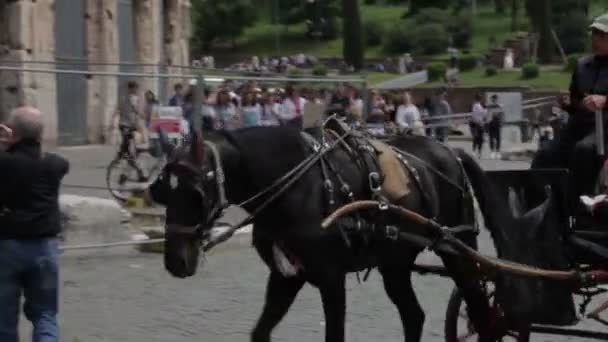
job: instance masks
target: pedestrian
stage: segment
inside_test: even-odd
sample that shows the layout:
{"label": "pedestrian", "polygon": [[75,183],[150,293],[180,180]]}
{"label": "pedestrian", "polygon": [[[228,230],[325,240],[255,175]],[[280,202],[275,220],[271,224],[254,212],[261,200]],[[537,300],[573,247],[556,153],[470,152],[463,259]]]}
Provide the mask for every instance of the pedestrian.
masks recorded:
{"label": "pedestrian", "polygon": [[242,119],[243,123],[243,127],[251,127],[260,126],[261,121],[262,111],[261,105],[257,101],[253,92],[247,92],[243,95],[240,110],[240,115]]}
{"label": "pedestrian", "polygon": [[420,112],[414,102],[410,93],[405,91],[402,98],[402,104],[398,107],[395,120],[399,128],[403,131],[408,130],[415,134],[420,135],[424,135],[424,128],[421,120],[421,116]]}
{"label": "pedestrian", "polygon": [[42,151],[41,143],[44,126],[43,114],[37,109],[30,107],[21,107],[12,111],[5,125],[0,125],[0,141],[8,146],[7,150],[0,153],[0,181],[2,182],[0,194],[0,266],[0,342],[18,342],[18,324],[22,293],[25,300],[23,309],[25,316],[33,325],[32,340],[36,342],[60,342],[57,319],[58,309],[59,268],[58,257],[59,251],[57,237],[61,230],[59,206],[58,200],[60,183],[69,170],[69,163],[60,156]]}
{"label": "pedestrian", "polygon": [[[436,112],[435,113],[436,115],[441,117],[453,114],[452,113],[452,109],[447,99],[447,90],[443,89],[439,91],[437,100],[437,104],[435,107]],[[448,128],[448,121],[445,117],[432,122],[438,125],[435,129],[435,136],[437,140],[441,142],[445,142],[447,137]]]}
{"label": "pedestrian", "polygon": [[489,137],[489,141],[491,153],[490,158],[493,159],[500,159],[501,145],[501,135],[502,127],[504,119],[504,110],[503,105],[499,103],[497,94],[493,94],[491,98],[491,102],[488,107],[489,117],[488,129]]}
{"label": "pedestrian", "polygon": [[181,83],[177,83],[174,87],[174,95],[170,98],[169,102],[169,106],[177,107],[181,107],[184,103],[183,86]]}
{"label": "pedestrian", "polygon": [[213,107],[215,118],[216,119],[215,124],[216,130],[233,131],[241,129],[243,126],[242,117],[236,106],[239,102],[239,98],[236,97],[234,93],[225,89],[218,91],[217,98],[215,105]]}
{"label": "pedestrian", "polygon": [[473,137],[473,153],[476,153],[480,159],[482,155],[483,146],[485,126],[487,122],[487,112],[482,103],[484,97],[480,94],[476,94],[476,100],[472,107],[472,115],[469,123],[470,125],[471,133]]}
{"label": "pedestrian", "polygon": [[303,117],[304,107],[306,103],[306,100],[300,96],[296,88],[289,84],[286,88],[286,96],[282,104],[280,113],[282,125],[288,125],[302,129],[303,127]]}
{"label": "pedestrian", "polygon": [[281,107],[282,106],[278,103],[276,95],[273,93],[267,92],[269,93],[264,94],[262,101],[261,116],[261,126],[279,126],[279,118]]}

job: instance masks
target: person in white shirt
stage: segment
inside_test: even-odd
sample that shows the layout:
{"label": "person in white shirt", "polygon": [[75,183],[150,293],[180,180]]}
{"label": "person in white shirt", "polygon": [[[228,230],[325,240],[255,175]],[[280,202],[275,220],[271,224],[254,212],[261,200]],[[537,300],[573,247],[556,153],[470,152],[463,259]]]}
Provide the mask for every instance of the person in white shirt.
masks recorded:
{"label": "person in white shirt", "polygon": [[286,87],[286,96],[282,104],[280,114],[280,118],[282,125],[289,125],[303,129],[303,117],[302,117],[306,100],[299,95],[299,92],[292,86],[290,85]]}
{"label": "person in white shirt", "polygon": [[281,107],[276,96],[272,93],[266,93],[263,97],[262,101],[261,110],[261,117],[260,124],[263,126],[279,126],[280,124],[279,118]]}
{"label": "person in white shirt", "polygon": [[420,135],[424,135],[424,126],[422,123],[420,111],[414,103],[411,95],[408,91],[403,94],[403,99],[402,104],[398,107],[396,115],[395,120],[399,128],[404,129],[410,129],[416,134]]}
{"label": "person in white shirt", "polygon": [[349,110],[350,114],[350,119],[356,122],[363,122],[363,115],[364,103],[357,89],[352,86],[349,90],[349,96],[350,106]]}
{"label": "person in white shirt", "polygon": [[487,123],[488,112],[486,108],[482,105],[483,97],[481,94],[477,94],[475,103],[473,104],[472,111],[472,115],[469,123],[471,131],[473,138],[473,153],[477,152],[478,157],[481,158],[483,146],[484,139],[484,135],[485,127]]}
{"label": "person in white shirt", "polygon": [[255,127],[260,125],[261,117],[261,106],[257,101],[253,92],[248,92],[243,95],[240,109],[240,113],[243,123],[243,127]]}
{"label": "person in white shirt", "polygon": [[226,90],[220,90],[217,95],[215,102],[208,110],[207,115],[213,118],[213,125],[215,130],[233,131],[242,128],[243,124],[241,115],[232,101],[229,92]]}

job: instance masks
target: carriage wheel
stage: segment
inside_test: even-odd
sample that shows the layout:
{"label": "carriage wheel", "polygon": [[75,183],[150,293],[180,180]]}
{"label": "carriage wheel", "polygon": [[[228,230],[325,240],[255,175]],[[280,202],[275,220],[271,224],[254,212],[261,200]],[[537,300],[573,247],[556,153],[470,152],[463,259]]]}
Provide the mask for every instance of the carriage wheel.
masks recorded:
{"label": "carriage wheel", "polygon": [[[454,342],[477,341],[477,333],[473,325],[468,316],[466,305],[457,287],[452,292],[447,306],[445,324],[445,342]],[[529,342],[530,338],[530,333],[529,326],[510,329],[504,332],[499,333],[500,337],[495,340],[498,342]],[[494,289],[489,289],[488,293],[491,309],[492,321],[499,323],[502,319],[500,308],[494,304]]]}

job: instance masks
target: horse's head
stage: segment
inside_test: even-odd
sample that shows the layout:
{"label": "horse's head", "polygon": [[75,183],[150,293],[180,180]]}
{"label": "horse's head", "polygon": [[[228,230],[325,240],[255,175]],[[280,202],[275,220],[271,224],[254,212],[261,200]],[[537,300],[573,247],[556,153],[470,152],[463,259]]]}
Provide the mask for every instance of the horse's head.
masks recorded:
{"label": "horse's head", "polygon": [[219,153],[216,149],[214,143],[204,142],[197,133],[190,144],[175,150],[172,154],[158,179],[150,186],[150,195],[154,201],[166,207],[166,221],[164,257],[165,267],[173,276],[181,278],[190,277],[196,272],[202,245],[209,236],[214,222],[219,216],[226,205],[223,183],[223,173]]}

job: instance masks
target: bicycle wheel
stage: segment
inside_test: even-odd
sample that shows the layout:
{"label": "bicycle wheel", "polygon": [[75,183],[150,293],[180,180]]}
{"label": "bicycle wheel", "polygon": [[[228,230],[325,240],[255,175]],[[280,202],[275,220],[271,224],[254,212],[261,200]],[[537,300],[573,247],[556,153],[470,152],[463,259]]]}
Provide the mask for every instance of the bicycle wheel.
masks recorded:
{"label": "bicycle wheel", "polygon": [[108,165],[106,173],[106,185],[111,195],[120,202],[126,201],[132,193],[132,185],[139,182],[139,176],[137,168],[132,165],[126,158],[116,158]]}

